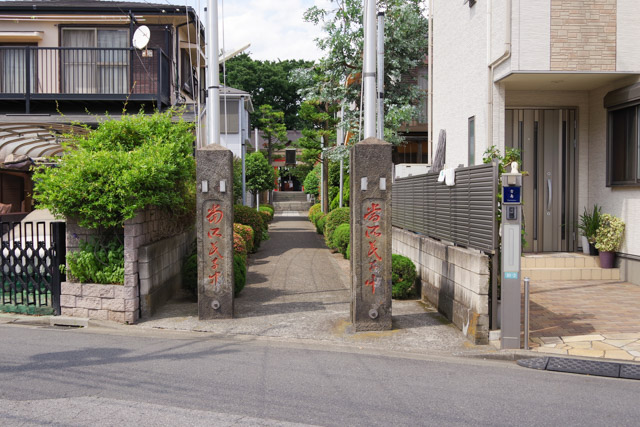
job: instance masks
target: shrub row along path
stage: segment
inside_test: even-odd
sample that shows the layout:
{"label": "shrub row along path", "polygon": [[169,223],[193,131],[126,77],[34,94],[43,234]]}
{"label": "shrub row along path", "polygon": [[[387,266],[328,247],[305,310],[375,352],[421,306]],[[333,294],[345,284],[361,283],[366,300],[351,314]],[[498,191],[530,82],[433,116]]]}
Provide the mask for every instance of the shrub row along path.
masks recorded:
{"label": "shrub row along path", "polygon": [[432,351],[448,353],[475,349],[487,350],[471,346],[461,333],[431,307],[418,301],[393,301],[394,330],[383,332],[351,333],[349,317],[350,303],[350,262],[327,249],[322,236],[318,235],[304,212],[286,212],[277,215],[269,227],[270,239],[262,243],[257,253],[250,256],[246,286],[235,302],[235,319],[198,321],[196,303],[186,298],[178,299],[168,304],[150,319],[142,319],[139,328],[160,328],[211,332],[226,335],[240,335],[256,337],[273,337],[292,341],[328,343],[400,351]]}

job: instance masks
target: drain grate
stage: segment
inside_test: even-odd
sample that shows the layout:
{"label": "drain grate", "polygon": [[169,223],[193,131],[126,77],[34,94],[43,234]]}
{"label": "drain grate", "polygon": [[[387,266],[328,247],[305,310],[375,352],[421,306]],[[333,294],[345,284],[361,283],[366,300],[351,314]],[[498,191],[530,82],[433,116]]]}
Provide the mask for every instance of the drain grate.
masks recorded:
{"label": "drain grate", "polygon": [[640,365],[578,359],[551,357],[542,357],[538,358],[522,359],[517,361],[518,365],[529,368],[540,370],[546,370],[558,372],[572,373],[588,375],[630,379],[636,379],[640,380]]}

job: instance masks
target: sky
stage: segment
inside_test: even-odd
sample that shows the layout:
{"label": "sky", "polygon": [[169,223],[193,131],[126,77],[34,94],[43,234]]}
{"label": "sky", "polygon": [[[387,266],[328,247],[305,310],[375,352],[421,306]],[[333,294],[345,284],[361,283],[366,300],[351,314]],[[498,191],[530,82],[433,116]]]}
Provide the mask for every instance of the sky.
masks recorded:
{"label": "sky", "polygon": [[[314,39],[321,35],[321,29],[304,21],[303,14],[310,7],[314,5],[325,8],[331,8],[331,0],[218,0],[219,8],[219,45],[222,50],[223,44],[222,30],[224,26],[224,46],[226,51],[231,51],[250,43],[248,51],[253,59],[264,60],[272,60],[297,59],[314,60],[321,57],[322,53],[316,46]],[[206,4],[207,0],[188,0],[186,2],[198,10],[198,4],[202,10]],[[206,25],[206,14],[201,10],[200,17],[202,22]],[[170,0],[173,4],[178,4],[179,0]]]}

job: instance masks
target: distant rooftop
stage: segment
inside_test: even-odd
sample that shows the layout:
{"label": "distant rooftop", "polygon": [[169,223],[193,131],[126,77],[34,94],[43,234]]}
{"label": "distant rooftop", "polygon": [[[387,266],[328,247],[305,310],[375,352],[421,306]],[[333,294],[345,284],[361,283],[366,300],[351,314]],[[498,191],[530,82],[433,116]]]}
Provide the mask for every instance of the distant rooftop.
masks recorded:
{"label": "distant rooftop", "polygon": [[179,4],[173,5],[166,3],[134,2],[104,1],[94,0],[36,0],[32,1],[0,1],[0,10],[5,11],[13,11],[46,12],[64,11],[90,13],[94,12],[115,11],[121,11],[144,12],[148,13],[153,12],[171,14],[179,13],[183,15],[188,8],[193,14],[193,8]]}

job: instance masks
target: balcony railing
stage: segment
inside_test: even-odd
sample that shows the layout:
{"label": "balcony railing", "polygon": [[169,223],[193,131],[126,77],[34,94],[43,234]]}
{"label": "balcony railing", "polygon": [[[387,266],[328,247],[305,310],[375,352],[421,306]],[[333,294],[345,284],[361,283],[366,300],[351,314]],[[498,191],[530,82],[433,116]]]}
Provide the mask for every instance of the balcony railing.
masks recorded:
{"label": "balcony railing", "polygon": [[143,51],[125,48],[98,48],[0,47],[0,99],[15,100],[24,100],[26,112],[29,113],[31,100],[131,101],[153,101],[159,106],[170,103],[170,60],[160,48],[151,48]]}

